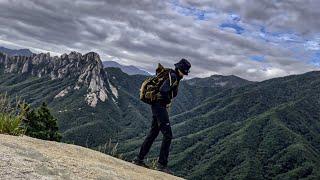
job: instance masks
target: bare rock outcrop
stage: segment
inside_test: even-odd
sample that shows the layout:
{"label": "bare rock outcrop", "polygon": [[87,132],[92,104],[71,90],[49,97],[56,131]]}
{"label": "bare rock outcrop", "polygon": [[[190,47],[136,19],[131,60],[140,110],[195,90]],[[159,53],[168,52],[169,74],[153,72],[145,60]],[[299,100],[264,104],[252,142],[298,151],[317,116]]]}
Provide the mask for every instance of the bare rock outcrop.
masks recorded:
{"label": "bare rock outcrop", "polygon": [[36,139],[25,136],[21,137],[5,135],[0,135],[0,179],[4,180],[9,179],[28,179],[32,180],[43,179],[92,179],[121,180],[145,180],[176,180],[183,179],[171,175],[137,166],[127,162],[112,157],[99,152],[82,147],[68,144]]}
{"label": "bare rock outcrop", "polygon": [[115,87],[111,85],[107,77],[106,72],[103,68],[103,65],[98,54],[93,51],[83,55],[77,52],[72,52],[68,54],[64,54],[59,57],[57,56],[51,57],[49,53],[34,54],[31,56],[9,56],[0,52],[0,64],[4,69],[4,73],[12,73],[19,74],[36,76],[40,78],[47,77],[53,80],[59,79],[74,78],[73,84],[71,84],[56,95],[55,98],[61,98],[65,95],[73,90],[76,91],[82,88],[87,88],[87,93],[84,98],[88,105],[95,107],[99,101],[104,102],[111,98],[115,102],[118,97]]}

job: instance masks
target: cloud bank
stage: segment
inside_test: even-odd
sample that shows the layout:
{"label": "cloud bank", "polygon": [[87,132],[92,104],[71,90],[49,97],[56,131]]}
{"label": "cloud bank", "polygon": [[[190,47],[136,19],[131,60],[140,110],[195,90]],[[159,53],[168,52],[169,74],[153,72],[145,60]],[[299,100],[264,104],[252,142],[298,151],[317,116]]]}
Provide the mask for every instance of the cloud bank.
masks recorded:
{"label": "cloud bank", "polygon": [[282,1],[276,0],[248,1],[240,0],[231,1],[213,0],[166,0],[162,1],[144,0],[135,1],[121,0],[57,0],[53,1],[45,0],[0,0],[0,45],[14,47],[27,47],[37,52],[42,51],[48,51],[58,54],[74,50],[82,52],[95,51],[99,53],[103,60],[115,60],[121,63],[135,65],[153,73],[158,62],[170,67],[181,58],[187,58],[192,62],[191,77],[203,77],[215,74],[229,75],[233,74],[247,79],[260,81],[271,78],[315,70],[319,69],[320,53],[320,37],[319,33],[320,23],[316,17],[320,17],[319,4],[316,0],[307,0],[302,2],[295,0]]}

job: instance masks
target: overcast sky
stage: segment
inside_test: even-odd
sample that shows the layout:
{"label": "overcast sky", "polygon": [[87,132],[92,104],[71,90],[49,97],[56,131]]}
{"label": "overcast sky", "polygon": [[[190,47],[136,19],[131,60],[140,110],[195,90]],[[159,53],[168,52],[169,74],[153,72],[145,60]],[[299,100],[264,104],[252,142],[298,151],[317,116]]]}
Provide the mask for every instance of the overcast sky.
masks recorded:
{"label": "overcast sky", "polygon": [[95,51],[99,53],[102,60],[113,60],[123,64],[138,66],[152,73],[158,62],[170,67],[181,58],[186,58],[191,61],[192,65],[190,77],[203,77],[215,74],[229,75],[233,74],[251,80],[262,80],[292,74],[296,74],[319,69],[320,65],[320,0],[215,0],[75,0],[0,0],[0,46],[12,48],[28,48],[35,52],[49,51],[54,54],[68,53],[72,51],[86,52]]}

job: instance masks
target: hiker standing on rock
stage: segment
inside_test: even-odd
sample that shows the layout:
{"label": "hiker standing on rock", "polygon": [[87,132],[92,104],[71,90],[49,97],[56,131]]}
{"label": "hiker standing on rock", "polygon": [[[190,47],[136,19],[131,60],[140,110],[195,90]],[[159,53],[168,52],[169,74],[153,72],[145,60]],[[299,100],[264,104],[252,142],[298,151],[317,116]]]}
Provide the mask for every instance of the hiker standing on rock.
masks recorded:
{"label": "hiker standing on rock", "polygon": [[147,78],[143,83],[140,90],[140,99],[146,103],[151,104],[152,115],[153,119],[150,132],[149,133],[141,146],[140,151],[138,155],[132,162],[141,166],[148,167],[144,162],[144,158],[148,153],[154,141],[158,135],[161,130],[163,137],[159,157],[157,165],[157,169],[164,172],[171,173],[167,166],[168,160],[169,150],[172,138],[172,132],[167,109],[171,104],[172,99],[177,96],[179,83],[182,78],[190,72],[191,64],[185,59],[181,59],[178,63],[174,64],[175,66],[175,70],[167,68],[165,68],[160,64],[158,64],[158,68],[156,70],[156,76]]}

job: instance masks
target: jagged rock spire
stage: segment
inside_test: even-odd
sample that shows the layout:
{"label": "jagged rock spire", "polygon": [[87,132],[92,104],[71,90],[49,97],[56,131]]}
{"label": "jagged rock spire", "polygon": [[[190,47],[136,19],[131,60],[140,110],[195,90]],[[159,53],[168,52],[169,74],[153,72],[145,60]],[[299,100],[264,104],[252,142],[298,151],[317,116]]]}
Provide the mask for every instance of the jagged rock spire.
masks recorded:
{"label": "jagged rock spire", "polygon": [[27,74],[39,77],[44,77],[46,76],[51,78],[51,80],[74,77],[78,80],[72,84],[71,84],[56,95],[55,98],[60,98],[74,90],[78,90],[81,88],[87,88],[87,93],[85,99],[89,106],[95,107],[99,101],[105,102],[110,97],[114,100],[118,96],[116,88],[111,85],[108,79],[102,63],[98,54],[93,51],[83,55],[80,53],[74,51],[69,54],[64,54],[59,57],[57,56],[51,57],[49,53],[44,53],[36,54],[31,57],[19,56],[9,57],[3,54],[0,54],[0,61],[4,66],[4,73],[10,73]]}

